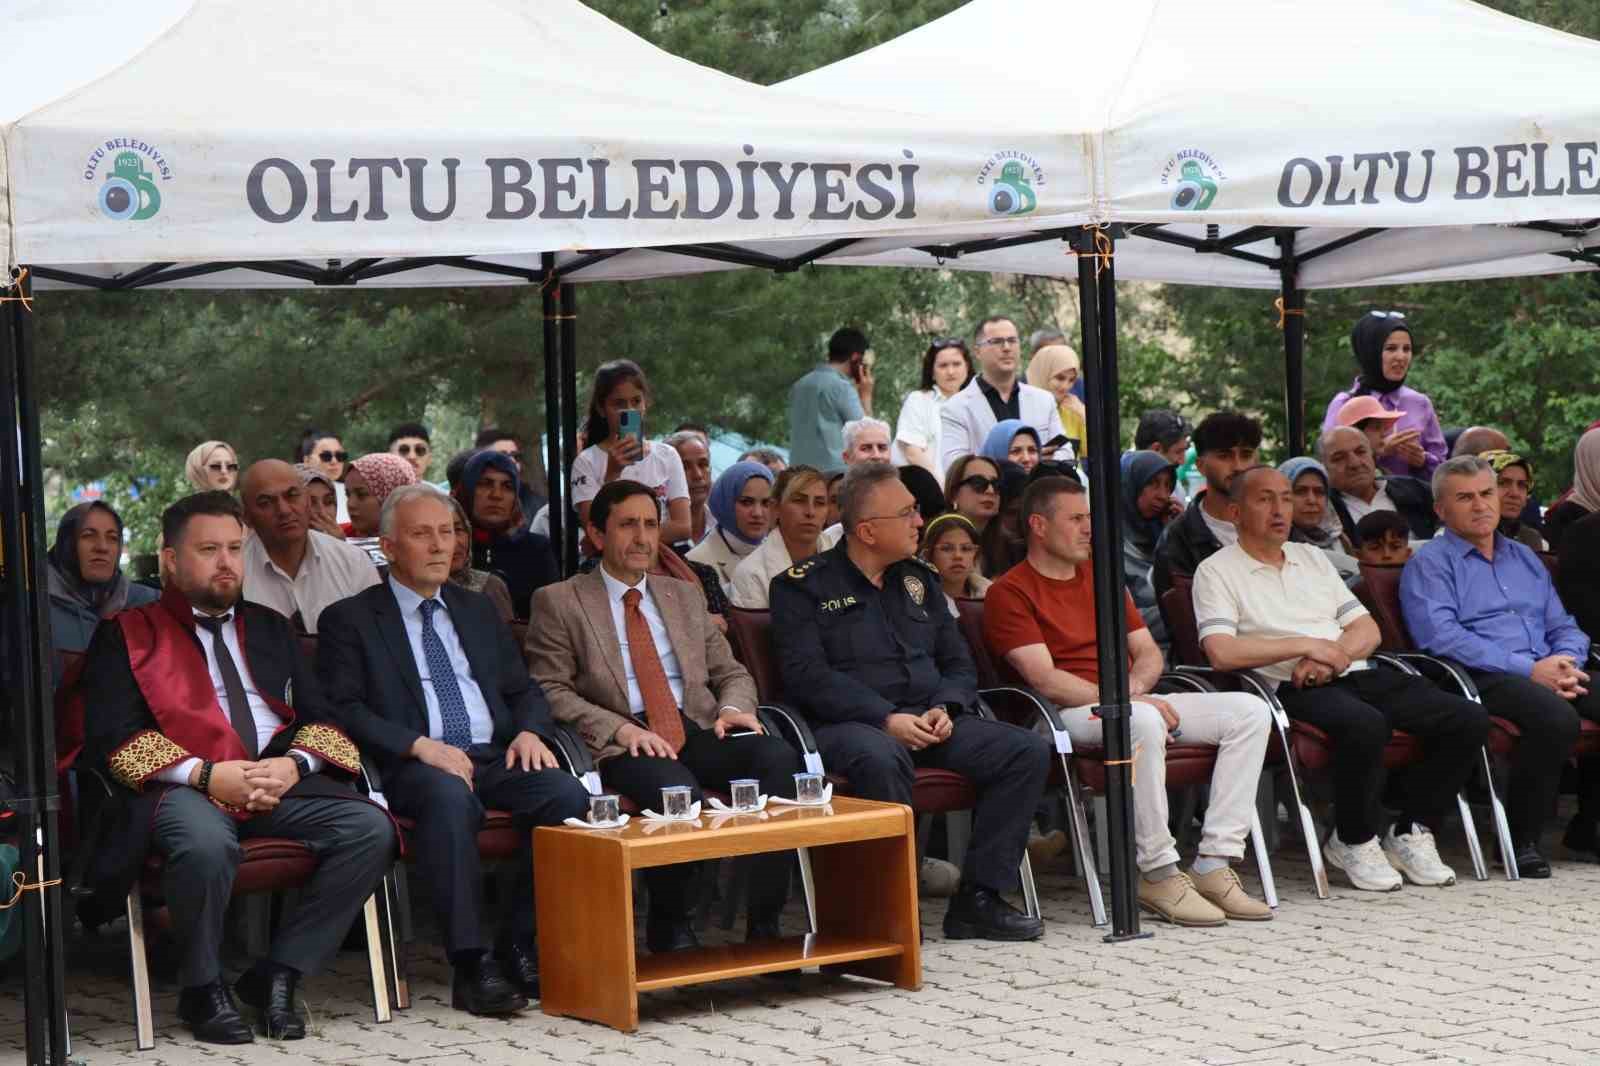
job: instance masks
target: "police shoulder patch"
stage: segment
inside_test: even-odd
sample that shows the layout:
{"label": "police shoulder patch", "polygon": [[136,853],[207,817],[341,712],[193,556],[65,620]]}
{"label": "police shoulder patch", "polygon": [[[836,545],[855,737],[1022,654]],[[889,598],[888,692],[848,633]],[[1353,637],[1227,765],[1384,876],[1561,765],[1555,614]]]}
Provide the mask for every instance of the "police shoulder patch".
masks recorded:
{"label": "police shoulder patch", "polygon": [[813,557],[803,561],[799,564],[791,567],[786,571],[786,575],[792,579],[802,579],[818,562],[818,557]]}
{"label": "police shoulder patch", "polygon": [[915,555],[910,557],[907,561],[913,562],[919,565],[924,569],[935,574],[939,573],[937,569],[930,561]]}

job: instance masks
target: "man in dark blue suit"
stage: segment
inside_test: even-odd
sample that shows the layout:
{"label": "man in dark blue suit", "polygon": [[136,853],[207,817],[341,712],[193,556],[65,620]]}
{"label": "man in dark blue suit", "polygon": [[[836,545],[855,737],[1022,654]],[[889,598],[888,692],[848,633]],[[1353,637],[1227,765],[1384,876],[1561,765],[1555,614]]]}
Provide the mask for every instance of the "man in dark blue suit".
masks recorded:
{"label": "man in dark blue suit", "polygon": [[[318,666],[337,720],[377,764],[382,788],[394,814],[415,820],[412,841],[419,872],[432,889],[453,971],[452,1003],[474,1014],[505,1014],[521,1009],[539,993],[532,888],[531,828],[585,814],[588,794],[579,781],[562,770],[541,738],[553,726],[545,696],[524,665],[509,628],[486,597],[448,583],[454,538],[454,513],[447,498],[429,485],[399,488],[385,501],[380,524],[381,547],[390,561],[388,580],[327,608],[320,621]],[[476,839],[486,808],[513,812],[525,845],[515,864],[516,884],[505,901],[502,929],[492,955],[481,918],[481,871]]]}

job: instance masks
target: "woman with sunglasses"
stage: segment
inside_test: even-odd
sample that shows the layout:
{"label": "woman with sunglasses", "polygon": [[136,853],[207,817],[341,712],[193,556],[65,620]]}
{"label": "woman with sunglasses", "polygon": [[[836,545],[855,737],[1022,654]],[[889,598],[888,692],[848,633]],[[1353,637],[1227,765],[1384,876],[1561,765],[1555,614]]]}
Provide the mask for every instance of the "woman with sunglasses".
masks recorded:
{"label": "woman with sunglasses", "polygon": [[335,517],[340,524],[348,522],[349,518],[345,486],[343,482],[349,457],[338,436],[318,428],[309,428],[303,433],[297,449],[296,461],[315,469],[325,475],[334,487],[336,508]]}
{"label": "woman with sunglasses", "polygon": [[1400,413],[1378,450],[1377,465],[1389,474],[1430,479],[1435,468],[1447,458],[1449,451],[1430,397],[1404,384],[1414,357],[1412,333],[1403,313],[1394,311],[1369,311],[1355,325],[1351,334],[1351,346],[1360,371],[1349,389],[1336,395],[1328,406],[1322,429],[1326,432],[1338,426],[1339,411],[1350,398],[1372,394],[1385,410]]}
{"label": "woman with sunglasses", "polygon": [[920,466],[937,476],[939,472],[940,413],[944,404],[966,386],[975,374],[974,364],[965,340],[954,337],[935,337],[923,355],[920,388],[906,395],[897,422],[892,459],[897,466],[912,465]]}
{"label": "woman with sunglasses", "polygon": [[976,455],[970,455],[955,461],[948,470],[945,482],[946,498],[952,510],[966,517],[981,534],[999,510],[1000,473],[998,465],[992,460]]}
{"label": "woman with sunglasses", "polygon": [[198,445],[188,454],[185,467],[185,476],[196,492],[215,491],[233,492],[237,487],[240,467],[236,453],[230,445],[223,441],[213,440]]}
{"label": "woman with sunglasses", "polygon": [[919,555],[937,570],[952,615],[959,618],[958,599],[983,599],[992,582],[979,572],[979,532],[969,519],[957,513],[949,512],[936,517],[925,525]]}

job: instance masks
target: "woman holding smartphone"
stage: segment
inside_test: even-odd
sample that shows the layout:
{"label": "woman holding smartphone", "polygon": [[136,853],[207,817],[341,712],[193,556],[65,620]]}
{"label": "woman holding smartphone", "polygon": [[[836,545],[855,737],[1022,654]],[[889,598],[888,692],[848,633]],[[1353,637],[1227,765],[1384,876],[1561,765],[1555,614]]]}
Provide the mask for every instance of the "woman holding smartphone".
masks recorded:
{"label": "woman holding smartphone", "polygon": [[580,520],[586,525],[591,502],[603,486],[617,480],[632,480],[652,488],[662,509],[661,543],[670,544],[688,539],[692,530],[687,482],[679,453],[672,446],[646,441],[643,422],[649,406],[649,388],[643,370],[632,360],[614,360],[601,365],[596,372],[584,435],[589,444],[576,458],[571,469],[572,500]]}
{"label": "woman holding smartphone", "polygon": [[1404,384],[1414,357],[1412,333],[1403,313],[1392,311],[1370,311],[1353,326],[1350,343],[1360,371],[1350,389],[1336,395],[1328,407],[1322,431],[1337,427],[1339,411],[1349,399],[1363,395],[1373,395],[1385,410],[1401,414],[1378,449],[1377,464],[1386,473],[1428,480],[1449,452],[1430,397]]}

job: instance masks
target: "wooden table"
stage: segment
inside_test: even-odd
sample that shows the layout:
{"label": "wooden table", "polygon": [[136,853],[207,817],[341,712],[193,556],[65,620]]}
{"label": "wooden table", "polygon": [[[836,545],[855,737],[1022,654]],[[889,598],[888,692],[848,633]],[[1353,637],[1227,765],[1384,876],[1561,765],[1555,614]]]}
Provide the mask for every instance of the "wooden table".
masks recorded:
{"label": "wooden table", "polygon": [[[718,823],[703,813],[698,826],[688,823],[648,826],[636,817],[619,831],[540,826],[535,832],[534,849],[542,993],[541,1006],[546,1014],[576,1016],[628,1031],[638,1028],[638,992],[774,972],[816,967],[883,980],[913,991],[921,986],[921,966],[913,812],[900,805],[836,797],[824,808],[769,807],[763,814],[734,816]],[[808,849],[814,878],[818,931],[812,935],[656,954],[636,953],[632,871],[658,866],[789,849]]]}

